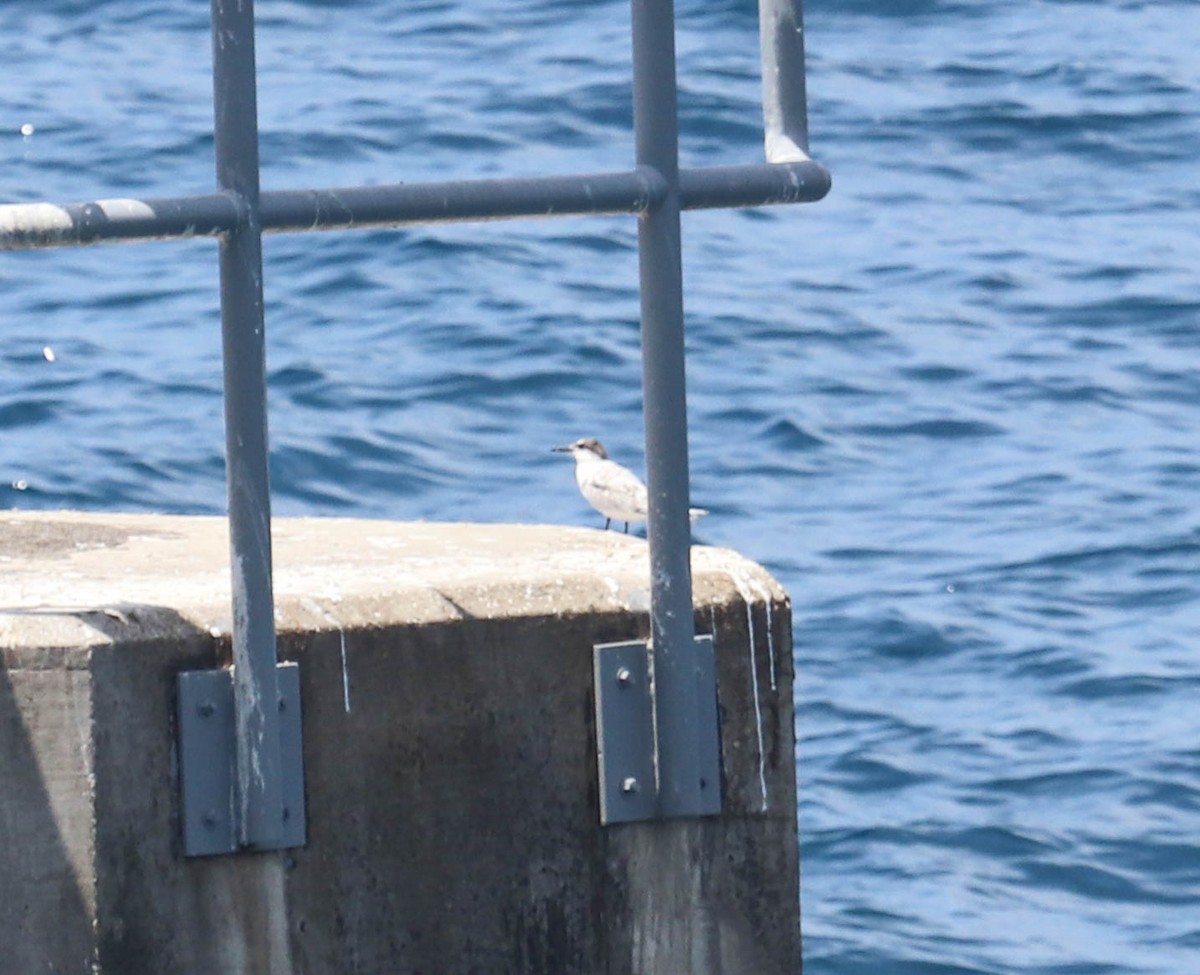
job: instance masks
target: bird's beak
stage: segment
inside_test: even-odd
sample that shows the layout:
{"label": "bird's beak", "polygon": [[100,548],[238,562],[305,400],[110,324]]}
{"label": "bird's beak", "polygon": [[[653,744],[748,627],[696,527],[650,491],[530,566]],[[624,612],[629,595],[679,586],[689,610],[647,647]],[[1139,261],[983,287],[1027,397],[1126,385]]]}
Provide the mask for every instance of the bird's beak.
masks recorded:
{"label": "bird's beak", "polygon": [[571,453],[572,447],[570,446],[557,446],[552,448],[552,452],[564,452]]}

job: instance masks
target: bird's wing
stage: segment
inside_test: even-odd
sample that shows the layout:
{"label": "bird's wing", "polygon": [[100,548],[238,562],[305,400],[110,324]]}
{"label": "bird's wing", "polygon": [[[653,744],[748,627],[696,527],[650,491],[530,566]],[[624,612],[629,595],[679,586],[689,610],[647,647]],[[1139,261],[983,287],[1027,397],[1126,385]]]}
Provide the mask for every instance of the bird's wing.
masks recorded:
{"label": "bird's wing", "polygon": [[612,516],[624,519],[625,514],[636,518],[645,518],[648,511],[648,500],[646,488],[638,477],[627,469],[610,460],[588,465],[586,473],[586,483],[580,483],[585,494],[603,513],[618,512]]}

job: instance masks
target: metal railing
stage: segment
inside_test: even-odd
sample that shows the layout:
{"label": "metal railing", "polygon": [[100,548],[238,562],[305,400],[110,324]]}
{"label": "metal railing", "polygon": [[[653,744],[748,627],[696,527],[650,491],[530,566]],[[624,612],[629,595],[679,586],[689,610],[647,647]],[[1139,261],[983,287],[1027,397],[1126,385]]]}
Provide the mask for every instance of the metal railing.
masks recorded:
{"label": "metal railing", "polygon": [[[217,192],[209,195],[0,206],[0,250],[59,247],[103,242],[211,236],[219,238],[233,622],[233,810],[223,839],[205,844],[184,843],[187,853],[276,848],[303,842],[302,817],[285,804],[287,769],[297,762],[281,746],[281,700],[273,615],[261,235],[267,232],[297,232],[532,217],[630,213],[638,216],[650,561],[657,791],[655,815],[694,816],[709,808],[701,798],[695,747],[699,706],[693,651],[680,221],[681,210],[816,201],[830,189],[829,173],[808,157],[801,0],[759,0],[766,164],[683,169],[679,167],[673,0],[632,0],[633,82],[636,166],[628,171],[577,175],[261,192],[259,179],[253,0],[211,0]],[[214,708],[207,697],[195,705],[210,717]]]}

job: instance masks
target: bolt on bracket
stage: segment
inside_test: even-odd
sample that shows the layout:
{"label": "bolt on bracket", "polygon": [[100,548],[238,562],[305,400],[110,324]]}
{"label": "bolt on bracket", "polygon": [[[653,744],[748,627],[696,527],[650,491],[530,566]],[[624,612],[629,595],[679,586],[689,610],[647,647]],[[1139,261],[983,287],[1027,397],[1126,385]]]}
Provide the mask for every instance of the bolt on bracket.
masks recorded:
{"label": "bolt on bracket", "polygon": [[672,809],[658,794],[658,754],[654,715],[655,704],[650,647],[645,641],[595,645],[594,650],[595,701],[600,808],[600,818],[603,825],[695,815],[719,815],[721,808],[721,768],[713,638],[706,635],[694,639],[694,656],[698,707],[695,746],[700,775],[690,809]]}
{"label": "bolt on bracket", "polygon": [[299,665],[289,662],[277,664],[282,784],[281,832],[279,842],[245,847],[238,843],[236,780],[236,738],[232,671],[225,669],[184,672],[177,675],[180,782],[184,854],[190,858],[252,850],[282,849],[305,845],[306,836]]}

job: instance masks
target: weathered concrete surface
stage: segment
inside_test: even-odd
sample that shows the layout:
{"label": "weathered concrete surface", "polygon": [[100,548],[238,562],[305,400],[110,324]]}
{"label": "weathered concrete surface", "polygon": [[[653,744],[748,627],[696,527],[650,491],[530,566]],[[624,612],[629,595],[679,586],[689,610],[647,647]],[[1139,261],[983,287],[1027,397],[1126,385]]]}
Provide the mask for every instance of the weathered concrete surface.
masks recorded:
{"label": "weathered concrete surface", "polygon": [[185,860],[180,853],[173,711],[176,672],[227,664],[229,652],[228,542],[223,519],[10,512],[0,521],[0,975],[31,973],[498,973],[790,973],[799,972],[798,868],[793,750],[790,617],[786,596],[764,571],[728,549],[693,550],[698,632],[716,631],[726,811],[718,819],[599,827],[592,688],[592,645],[647,635],[648,575],[645,542],[613,533],[544,526],[454,525],[299,519],[274,522],[275,580],[280,653],[301,665],[309,828],[308,847],[283,853]]}

